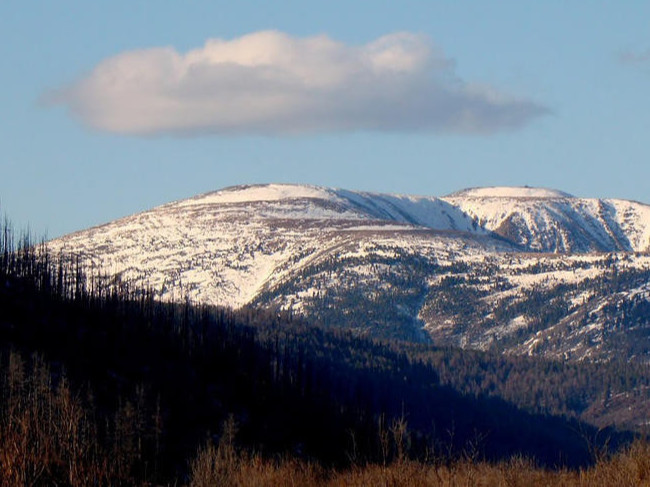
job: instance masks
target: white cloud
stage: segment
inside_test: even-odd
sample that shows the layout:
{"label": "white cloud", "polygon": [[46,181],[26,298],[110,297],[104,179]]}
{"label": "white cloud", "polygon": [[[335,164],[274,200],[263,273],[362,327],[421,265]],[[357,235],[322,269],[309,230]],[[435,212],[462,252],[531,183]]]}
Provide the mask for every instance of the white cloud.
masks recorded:
{"label": "white cloud", "polygon": [[409,33],[393,33],[361,46],[351,46],[335,41],[324,35],[307,38],[295,38],[277,31],[261,31],[231,40],[209,39],[203,47],[183,54],[170,47],[156,48],[125,52],[100,62],[87,76],[49,96],[49,102],[65,105],[73,115],[96,130],[135,135],[270,134],[292,134],[364,130],[466,133],[488,133],[517,128],[548,111],[530,100],[508,96],[493,89],[463,82],[454,72],[454,63],[437,50],[426,36]]}

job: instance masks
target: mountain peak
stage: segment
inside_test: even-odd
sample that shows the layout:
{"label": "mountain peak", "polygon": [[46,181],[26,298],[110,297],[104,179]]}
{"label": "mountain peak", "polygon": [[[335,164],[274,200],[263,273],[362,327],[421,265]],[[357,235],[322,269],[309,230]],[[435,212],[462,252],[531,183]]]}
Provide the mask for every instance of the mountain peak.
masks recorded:
{"label": "mountain peak", "polygon": [[553,189],[536,187],[522,186],[495,186],[491,187],[479,187],[469,188],[450,194],[449,197],[493,198],[544,198],[548,199],[559,198],[573,198],[572,194]]}
{"label": "mountain peak", "polygon": [[307,198],[331,199],[333,196],[331,191],[325,188],[313,185],[297,184],[271,183],[273,184],[259,184],[232,186],[213,192],[200,195],[185,201],[184,203],[189,205],[197,203],[244,203],[264,201],[274,201]]}

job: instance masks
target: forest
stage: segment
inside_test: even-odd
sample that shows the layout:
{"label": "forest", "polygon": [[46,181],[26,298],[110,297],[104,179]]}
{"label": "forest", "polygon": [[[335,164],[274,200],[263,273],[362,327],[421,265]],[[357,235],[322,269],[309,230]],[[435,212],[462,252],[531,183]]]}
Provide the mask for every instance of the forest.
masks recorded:
{"label": "forest", "polygon": [[377,478],[391,479],[385,485],[444,485],[445,480],[459,483],[477,475],[502,479],[510,475],[550,476],[579,484],[599,470],[635,479],[650,469],[638,462],[649,455],[641,434],[612,427],[623,415],[595,425],[596,411],[614,396],[649,387],[650,375],[643,366],[614,362],[606,365],[572,364],[366,337],[350,330],[320,326],[285,311],[249,307],[237,311],[185,301],[173,303],[158,301],[154,292],[101,276],[88,276],[75,256],[50,255],[43,244],[34,244],[28,235],[17,236],[6,223],[0,236],[0,476],[2,485],[241,485],[291,483],[295,485],[374,485]]}

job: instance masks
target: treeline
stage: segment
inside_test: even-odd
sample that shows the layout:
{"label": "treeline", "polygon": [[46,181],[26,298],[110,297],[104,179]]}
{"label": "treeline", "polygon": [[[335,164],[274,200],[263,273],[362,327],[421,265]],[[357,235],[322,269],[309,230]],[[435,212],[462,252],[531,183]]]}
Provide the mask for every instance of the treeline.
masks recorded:
{"label": "treeline", "polygon": [[[644,415],[638,406],[647,401],[650,388],[650,371],[646,365],[619,360],[606,363],[572,362],[477,351],[404,344],[400,346],[410,349],[409,356],[430,364],[438,373],[441,383],[452,387],[459,392],[470,395],[499,397],[531,412],[556,414],[580,419],[603,427],[615,425],[621,428],[642,430],[644,426],[634,422]],[[618,398],[615,409],[610,404],[613,398]],[[633,406],[635,410],[631,422],[629,411]]]}
{"label": "treeline", "polygon": [[[627,437],[618,434],[596,435],[596,429],[578,421],[524,411],[499,398],[481,394],[464,395],[441,382],[435,364],[406,347],[365,339],[348,332],[322,329],[297,321],[292,315],[253,309],[238,311],[181,303],[161,303],[150,292],[99,276],[85,276],[80,260],[49,255],[44,246],[32,245],[27,237],[16,240],[6,224],[0,237],[0,346],[8,373],[3,382],[2,437],[26,442],[0,458],[4,471],[26,471],[39,482],[83,485],[90,476],[107,485],[149,482],[168,483],[189,478],[188,462],[200,444],[219,442],[222,424],[232,416],[240,445],[268,460],[283,454],[326,466],[387,464],[396,459],[450,461],[461,456],[494,461],[516,455],[534,457],[541,465],[578,467],[594,461],[593,452],[607,442],[614,447]],[[41,459],[20,469],[16,462],[24,461],[27,450]]]}

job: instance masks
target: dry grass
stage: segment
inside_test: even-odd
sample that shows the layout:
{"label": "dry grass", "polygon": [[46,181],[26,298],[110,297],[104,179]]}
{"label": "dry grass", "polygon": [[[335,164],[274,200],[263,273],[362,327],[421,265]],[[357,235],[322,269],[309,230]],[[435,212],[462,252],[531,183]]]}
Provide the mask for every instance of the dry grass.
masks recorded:
{"label": "dry grass", "polygon": [[541,469],[526,459],[517,457],[495,464],[481,462],[461,461],[449,465],[437,466],[404,460],[395,462],[387,466],[375,465],[356,467],[341,471],[327,470],[311,464],[291,459],[279,462],[264,460],[257,456],[237,455],[224,455],[224,446],[202,449],[193,464],[191,487],[225,485],[241,487],[289,486],[344,487],[371,487],[474,486],[484,487],[571,486],[581,487],[650,486],[650,445],[644,442],[637,442],[628,449],[608,459],[599,461],[594,467],[580,471]]}

